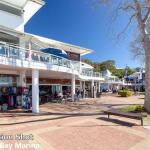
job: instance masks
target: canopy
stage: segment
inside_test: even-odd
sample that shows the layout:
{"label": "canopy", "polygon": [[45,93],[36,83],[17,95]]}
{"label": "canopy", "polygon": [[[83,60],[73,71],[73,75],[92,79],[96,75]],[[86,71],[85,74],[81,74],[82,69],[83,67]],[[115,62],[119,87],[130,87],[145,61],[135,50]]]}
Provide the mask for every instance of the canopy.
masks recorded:
{"label": "canopy", "polygon": [[51,48],[48,48],[40,50],[45,53],[53,54],[54,55],[65,58],[69,58],[68,57],[67,53],[63,50],[61,49]]}

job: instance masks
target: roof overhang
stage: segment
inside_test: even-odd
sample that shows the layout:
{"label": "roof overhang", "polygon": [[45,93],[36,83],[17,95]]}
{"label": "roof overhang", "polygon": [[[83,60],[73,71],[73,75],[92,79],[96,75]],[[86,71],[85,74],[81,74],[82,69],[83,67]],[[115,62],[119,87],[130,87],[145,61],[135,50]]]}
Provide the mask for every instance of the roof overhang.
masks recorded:
{"label": "roof overhang", "polygon": [[88,69],[93,69],[94,67],[84,62],[81,62],[81,68]]}
{"label": "roof overhang", "polygon": [[10,12],[8,13],[16,15],[18,16],[22,16],[20,15],[24,14],[24,24],[23,22],[24,26],[31,18],[45,3],[43,0],[0,0],[1,7],[5,10],[4,11]]}
{"label": "roof overhang", "polygon": [[39,46],[41,41],[41,46],[42,44],[43,48],[53,47],[63,49],[63,50],[79,54],[82,56],[93,52],[94,51],[86,48],[85,48],[77,46],[70,44],[65,43],[55,40],[50,39],[43,37],[32,34],[26,33],[24,33],[28,36],[30,36],[33,42],[39,43]]}
{"label": "roof overhang", "polygon": [[22,32],[12,29],[5,27],[1,25],[0,26],[0,32],[9,33],[7,34],[15,35],[19,37],[19,36],[23,36],[26,35]]}
{"label": "roof overhang", "polygon": [[32,41],[34,43],[39,44],[39,47],[44,48],[52,47],[57,48],[63,49],[63,50],[79,54],[82,56],[93,52],[93,50],[88,49],[81,47],[70,44],[65,43],[55,40],[50,39],[43,37],[28,33],[26,33],[14,30],[0,25],[0,31],[3,32],[14,35],[20,36],[24,36],[24,39],[25,37],[27,41]]}
{"label": "roof overhang", "polygon": [[12,7],[14,7],[18,9],[21,8],[19,9],[23,9],[27,3],[27,2],[31,1],[39,4],[42,5],[44,4],[44,1],[42,0],[1,0],[0,3],[2,3],[8,5]]}

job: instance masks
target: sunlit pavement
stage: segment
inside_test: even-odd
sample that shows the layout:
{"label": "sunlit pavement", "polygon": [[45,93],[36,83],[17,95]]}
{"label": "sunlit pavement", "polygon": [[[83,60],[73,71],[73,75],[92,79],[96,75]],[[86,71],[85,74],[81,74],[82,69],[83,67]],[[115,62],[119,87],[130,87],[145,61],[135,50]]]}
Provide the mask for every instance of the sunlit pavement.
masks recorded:
{"label": "sunlit pavement", "polygon": [[[4,149],[1,144],[12,144],[13,149],[23,149],[58,150],[128,150],[126,149],[135,150],[150,150],[150,130],[144,128],[140,126],[140,121],[130,119],[126,118],[121,118],[112,116],[110,120],[107,119],[107,116],[102,114],[100,110],[116,107],[121,107],[130,104],[142,104],[144,101],[142,96],[135,96],[128,98],[122,98],[114,96],[104,96],[98,99],[86,99],[79,102],[62,104],[50,103],[40,106],[41,114],[37,115],[28,114],[20,113],[0,113],[0,133],[4,135],[13,135],[14,139],[16,134],[33,135],[33,140],[9,140],[1,141],[0,145],[0,149]],[[17,143],[21,143],[22,147],[18,147]],[[29,146],[27,148],[22,146]]]}

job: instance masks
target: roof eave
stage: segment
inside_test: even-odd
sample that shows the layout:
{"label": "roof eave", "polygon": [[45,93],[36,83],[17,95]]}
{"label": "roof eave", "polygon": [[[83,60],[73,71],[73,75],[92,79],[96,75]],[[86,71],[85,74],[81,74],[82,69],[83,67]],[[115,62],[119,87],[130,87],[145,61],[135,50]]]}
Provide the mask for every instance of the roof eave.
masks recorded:
{"label": "roof eave", "polygon": [[35,2],[41,5],[45,5],[45,2],[42,0],[29,0]]}

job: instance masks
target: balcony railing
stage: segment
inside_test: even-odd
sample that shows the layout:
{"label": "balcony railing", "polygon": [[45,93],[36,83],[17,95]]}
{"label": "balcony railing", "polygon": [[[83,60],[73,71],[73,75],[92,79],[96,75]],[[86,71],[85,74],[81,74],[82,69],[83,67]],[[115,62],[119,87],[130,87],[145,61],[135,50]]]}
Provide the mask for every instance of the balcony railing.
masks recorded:
{"label": "balcony railing", "polygon": [[98,72],[88,72],[82,71],[82,73],[80,73],[84,76],[95,77],[102,77],[102,74]]}
{"label": "balcony railing", "polygon": [[[79,61],[75,61],[69,60],[65,58],[61,57],[51,54],[46,53],[39,51],[31,50],[16,46],[8,44],[3,44],[5,43],[0,42],[0,56],[6,57],[12,59],[17,59],[27,61],[38,62],[42,63],[46,63],[54,65],[66,67],[76,71],[80,72],[80,63]],[[86,72],[82,71],[81,75],[92,77],[102,77],[102,75],[100,73],[96,72]]]}
{"label": "balcony railing", "polygon": [[106,82],[113,83],[122,83],[122,81],[118,79],[109,79],[107,80],[106,81]]}
{"label": "balcony railing", "polygon": [[27,49],[12,45],[6,44],[4,44],[0,42],[0,56],[7,57],[9,58],[22,60],[31,61],[46,63],[50,63],[51,64],[65,67],[70,68],[71,68],[72,64],[71,66],[72,61],[65,58],[50,54],[41,52],[42,51],[36,51]]}

